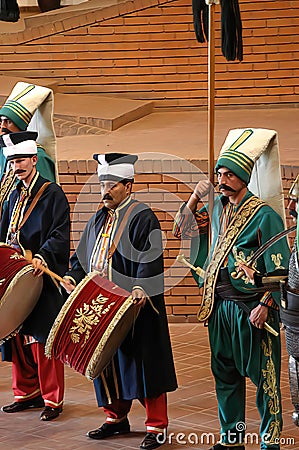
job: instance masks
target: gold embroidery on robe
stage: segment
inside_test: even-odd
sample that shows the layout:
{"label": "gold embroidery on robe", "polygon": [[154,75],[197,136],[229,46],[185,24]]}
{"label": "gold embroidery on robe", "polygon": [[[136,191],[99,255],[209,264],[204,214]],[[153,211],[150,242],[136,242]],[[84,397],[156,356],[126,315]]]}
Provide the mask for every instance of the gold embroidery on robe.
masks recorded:
{"label": "gold embroidery on robe", "polygon": [[219,239],[214,249],[212,259],[206,270],[206,276],[204,285],[202,303],[198,312],[197,317],[200,322],[205,322],[211,314],[214,302],[214,292],[219,270],[224,260],[232,248],[239,236],[258,210],[266,204],[262,200],[254,196],[253,196],[244,202],[237,213],[233,218],[226,231]]}
{"label": "gold embroidery on robe", "polygon": [[277,253],[279,254],[271,254],[271,260],[274,262],[275,266],[275,270],[278,269],[285,269],[285,267],[281,265],[281,263],[283,259],[283,257],[281,253]]}
{"label": "gold embroidery on robe", "polygon": [[[254,253],[253,251],[246,257],[243,251],[237,251],[237,247],[235,245],[232,250],[233,255],[236,262],[233,264],[237,267],[239,263],[241,263],[246,264],[251,258]],[[240,278],[244,281],[245,285],[246,284],[250,283],[250,281],[247,277],[246,275],[245,275]],[[256,260],[251,266],[254,270],[257,266],[257,263]]]}
{"label": "gold embroidery on robe", "polygon": [[274,444],[278,442],[280,435],[281,430],[280,427],[280,421],[278,417],[280,411],[277,382],[275,368],[274,363],[272,357],[272,341],[268,335],[268,344],[263,339],[262,346],[264,354],[268,359],[266,366],[266,369],[263,369],[262,372],[264,378],[263,389],[265,393],[269,396],[268,406],[270,415],[275,417],[271,422],[268,431],[267,444]]}

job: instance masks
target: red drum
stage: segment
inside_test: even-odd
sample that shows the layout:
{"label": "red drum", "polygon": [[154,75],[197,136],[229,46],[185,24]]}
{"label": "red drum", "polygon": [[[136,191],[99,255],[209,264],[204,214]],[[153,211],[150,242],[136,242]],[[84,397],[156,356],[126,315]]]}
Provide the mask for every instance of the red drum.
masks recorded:
{"label": "red drum", "polygon": [[46,355],[60,360],[88,378],[92,380],[98,377],[110,361],[131,328],[136,318],[136,308],[129,292],[119,287],[110,281],[102,277],[96,272],[92,272],[84,278],[71,294],[63,306],[54,323],[48,337],[46,344]]}
{"label": "red drum", "polygon": [[19,251],[4,243],[0,243],[0,341],[3,341],[14,335],[20,326],[32,311],[40,296],[43,284],[42,277],[37,277],[33,276],[33,266],[23,257]]}

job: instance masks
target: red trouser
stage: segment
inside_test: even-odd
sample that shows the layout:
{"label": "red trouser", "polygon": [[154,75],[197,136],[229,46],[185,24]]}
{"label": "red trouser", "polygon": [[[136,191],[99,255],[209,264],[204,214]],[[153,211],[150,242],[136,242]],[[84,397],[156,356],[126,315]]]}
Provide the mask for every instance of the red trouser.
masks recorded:
{"label": "red trouser", "polygon": [[[146,410],[146,419],[145,424],[147,428],[147,432],[158,433],[163,432],[163,430],[167,428],[168,424],[167,409],[167,398],[165,392],[158,397],[154,398],[148,398],[140,399],[140,401]],[[119,399],[112,401],[112,404],[107,405],[103,408],[106,415],[107,415],[106,422],[109,423],[113,422],[116,423],[123,420],[129,412],[132,404],[132,400],[127,400]]]}
{"label": "red trouser", "polygon": [[46,406],[56,408],[62,405],[64,392],[64,369],[63,365],[60,361],[53,359],[48,359],[44,353],[45,349],[43,344],[36,342],[30,344],[24,345],[21,336],[17,335],[12,341],[12,385],[15,401],[19,402],[34,398],[40,395],[43,397]]}

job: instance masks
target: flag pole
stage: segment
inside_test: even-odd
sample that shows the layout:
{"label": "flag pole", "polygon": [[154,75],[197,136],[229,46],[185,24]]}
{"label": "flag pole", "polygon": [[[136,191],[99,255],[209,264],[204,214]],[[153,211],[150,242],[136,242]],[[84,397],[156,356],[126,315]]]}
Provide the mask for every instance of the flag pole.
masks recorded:
{"label": "flag pole", "polygon": [[[220,2],[218,0],[205,0],[209,7],[209,21],[208,28],[209,32],[208,49],[208,121],[208,175],[210,183],[214,186],[214,171],[215,157],[214,153],[215,115],[215,4]],[[208,202],[209,206],[209,215],[211,218],[214,206],[214,189],[210,189]],[[210,227],[209,234],[209,248],[211,248],[212,240],[212,231]],[[209,223],[212,224],[212,219]]]}
{"label": "flag pole", "polygon": [[208,53],[208,171],[209,181],[214,185],[214,161],[215,157],[214,152],[215,116],[215,4],[220,2],[217,0],[205,0],[209,7],[209,30]]}
{"label": "flag pole", "polygon": [[208,0],[209,10],[209,34],[208,57],[208,147],[209,151],[208,166],[209,181],[214,185],[214,161],[215,157],[214,152],[215,116],[215,4],[213,0]]}

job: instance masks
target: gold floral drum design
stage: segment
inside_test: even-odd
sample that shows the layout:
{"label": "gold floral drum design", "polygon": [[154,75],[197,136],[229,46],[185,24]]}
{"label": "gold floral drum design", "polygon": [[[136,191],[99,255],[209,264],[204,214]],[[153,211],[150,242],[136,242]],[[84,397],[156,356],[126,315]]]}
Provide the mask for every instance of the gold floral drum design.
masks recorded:
{"label": "gold floral drum design", "polygon": [[19,251],[4,243],[0,243],[0,343],[12,337],[32,311],[37,302],[41,292],[43,283],[42,278],[33,276],[33,266],[23,257]]}
{"label": "gold floral drum design", "polygon": [[119,287],[112,282],[102,277],[96,272],[92,272],[84,278],[71,294],[58,315],[49,334],[46,344],[46,355],[60,360],[91,380],[99,376],[110,361],[133,325],[136,315],[136,307],[129,292]]}

